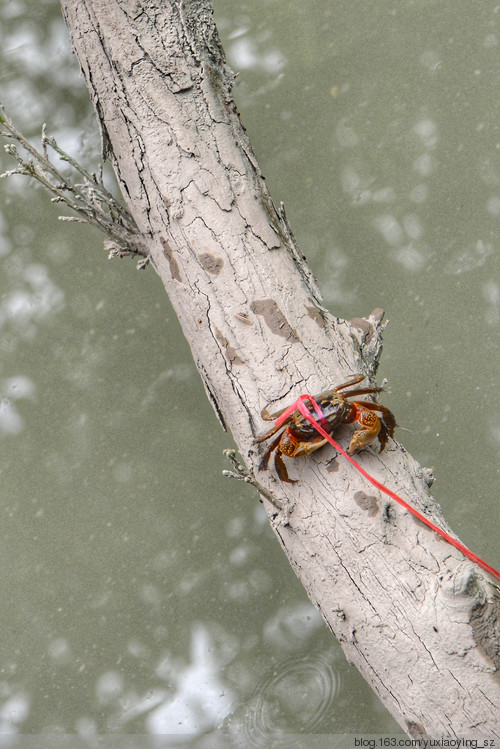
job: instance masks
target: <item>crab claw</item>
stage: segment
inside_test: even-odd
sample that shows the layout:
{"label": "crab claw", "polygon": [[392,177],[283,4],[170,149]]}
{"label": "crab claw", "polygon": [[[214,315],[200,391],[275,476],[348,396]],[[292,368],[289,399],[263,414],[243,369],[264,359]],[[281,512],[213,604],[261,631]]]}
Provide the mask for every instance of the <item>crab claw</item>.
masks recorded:
{"label": "crab claw", "polygon": [[362,428],[355,431],[348,448],[348,453],[353,454],[366,447],[374,441],[378,436],[382,426],[382,421],[374,412],[366,408],[358,406],[356,420]]}

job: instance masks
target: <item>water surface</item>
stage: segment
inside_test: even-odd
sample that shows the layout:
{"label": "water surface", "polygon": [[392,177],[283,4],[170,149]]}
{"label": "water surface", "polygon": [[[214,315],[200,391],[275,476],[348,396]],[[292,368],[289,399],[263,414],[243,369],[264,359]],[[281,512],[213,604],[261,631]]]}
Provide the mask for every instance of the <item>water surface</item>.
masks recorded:
{"label": "water surface", "polygon": [[[223,449],[232,445],[217,423],[161,284],[150,269],[137,274],[131,261],[107,262],[98,232],[57,222],[58,212],[41,192],[18,180],[0,183],[0,419],[2,496],[0,733],[178,733],[218,742],[221,733],[255,746],[271,737],[285,746],[285,734],[397,733],[399,728],[343,654],[303,592],[271,532],[257,497],[249,488],[222,479]],[[498,100],[499,6],[492,2],[380,0],[377,4],[256,0],[238,3],[216,0],[216,15],[230,64],[239,73],[234,94],[276,204],[282,199],[302,250],[308,257],[331,312],[348,319],[384,306],[389,319],[380,373],[392,386],[385,400],[407,429],[399,437],[419,461],[436,469],[435,494],[462,540],[498,568],[499,355],[500,117]],[[9,2],[0,11],[3,32],[1,98],[33,138],[44,120],[63,143],[95,169],[99,141],[86,93],[70,51],[57,3]]]}

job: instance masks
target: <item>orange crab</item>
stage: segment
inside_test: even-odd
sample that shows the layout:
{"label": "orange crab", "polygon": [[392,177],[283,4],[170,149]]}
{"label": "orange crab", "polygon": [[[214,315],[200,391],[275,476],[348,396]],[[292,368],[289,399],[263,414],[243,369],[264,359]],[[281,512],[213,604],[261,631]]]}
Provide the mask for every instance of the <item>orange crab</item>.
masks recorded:
{"label": "orange crab", "polygon": [[[381,392],[384,388],[376,387],[358,388],[344,394],[340,392],[361,382],[366,376],[358,374],[331,390],[323,392],[313,398],[322,410],[323,418],[318,418],[311,403],[307,403],[307,408],[327,433],[331,434],[340,424],[357,422],[360,428],[354,431],[347,453],[354,454],[370,444],[378,437],[381,452],[384,448],[389,437],[392,437],[396,426],[395,418],[389,409],[379,404],[363,400],[347,401],[349,397]],[[274,425],[270,430],[255,438],[254,444],[261,443],[276,435],[265,451],[259,465],[259,470],[267,470],[271,454],[275,451],[275,465],[279,478],[284,482],[297,483],[290,479],[281,455],[294,458],[308,455],[324,445],[327,441],[301,413],[297,408],[278,426]],[[286,409],[271,414],[266,406],[262,412],[262,418],[268,421],[277,419]]]}

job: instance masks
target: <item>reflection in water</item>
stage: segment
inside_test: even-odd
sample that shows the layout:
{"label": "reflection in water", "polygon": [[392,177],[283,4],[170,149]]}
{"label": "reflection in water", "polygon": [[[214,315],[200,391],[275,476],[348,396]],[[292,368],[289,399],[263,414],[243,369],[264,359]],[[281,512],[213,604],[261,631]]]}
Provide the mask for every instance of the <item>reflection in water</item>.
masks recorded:
{"label": "reflection in water", "polygon": [[438,132],[436,123],[430,119],[422,119],[417,122],[413,129],[413,131],[421,140],[424,146],[429,149],[435,148],[438,144]]}
{"label": "reflection in water", "polygon": [[20,433],[24,426],[24,421],[13,403],[17,400],[33,397],[35,390],[35,385],[30,378],[22,375],[18,375],[7,379],[0,383],[0,432],[6,435],[16,435]]}
{"label": "reflection in water", "polygon": [[20,692],[7,698],[0,708],[0,734],[14,734],[20,732],[22,723],[26,720],[29,712],[29,700],[28,696]]}
{"label": "reflection in water", "polygon": [[4,216],[4,212],[0,211],[0,257],[3,257],[7,255],[11,252],[12,246],[11,242],[7,235],[7,223]]}
{"label": "reflection in water", "polygon": [[494,251],[493,243],[477,240],[473,246],[463,246],[463,241],[458,240],[450,243],[446,249],[446,255],[449,259],[444,266],[444,273],[451,275],[457,275],[474,270],[482,266]]}
{"label": "reflection in water", "polygon": [[293,606],[283,606],[278,611],[266,624],[264,628],[264,639],[274,652],[289,652],[304,647],[317,630],[324,626],[320,613],[307,602]]}
{"label": "reflection in water", "polygon": [[259,33],[251,35],[248,34],[248,29],[243,26],[234,30],[229,36],[229,42],[228,46],[230,56],[236,69],[240,70],[261,68],[269,73],[277,73],[285,67],[286,61],[284,57],[279,50],[269,47],[269,31],[265,29]]}
{"label": "reflection in water", "polygon": [[485,282],[482,288],[482,294],[487,306],[485,307],[484,316],[485,322],[490,325],[497,325],[500,320],[499,310],[500,298],[500,288],[498,283],[492,280]]}
{"label": "reflection in water", "polygon": [[[48,270],[45,265],[38,263],[30,263],[23,268],[17,259],[10,262],[9,270],[15,277],[15,288],[10,287],[0,298],[0,348],[8,351],[14,347],[14,342],[19,338],[30,341],[36,338],[40,322],[45,318],[62,307],[64,302],[64,293],[49,277]],[[15,375],[0,382],[0,434],[9,435],[19,435],[24,427],[24,421],[15,404],[15,401],[34,397],[36,386],[32,379],[24,375]]]}
{"label": "reflection in water", "polygon": [[0,329],[9,322],[16,327],[16,331],[27,338],[32,338],[36,332],[36,328],[33,324],[63,306],[64,294],[49,278],[47,269],[42,264],[31,264],[23,270],[23,279],[26,284],[26,288],[20,289],[14,289],[6,293],[3,297],[0,304]]}
{"label": "reflection in water", "polygon": [[[424,233],[424,222],[416,212],[405,213],[399,218],[394,212],[385,211],[373,214],[371,224],[381,235],[390,250],[390,257],[410,272],[422,271],[428,264],[430,253],[428,244],[422,240]],[[376,187],[376,172],[371,170],[370,166],[354,157],[353,162],[344,167],[341,177],[341,184],[344,192],[350,199],[353,208],[395,204],[397,210],[404,196],[398,196],[394,186]],[[438,127],[431,118],[419,119],[414,126],[409,128],[405,136],[409,153],[415,152],[411,170],[416,172],[420,180],[430,178],[436,170],[437,162],[432,152],[439,143]],[[335,131],[338,144],[355,155],[358,136],[353,127],[342,120]],[[411,189],[408,197],[413,204],[423,204],[428,197],[429,191],[426,183],[420,183]]]}
{"label": "reflection in water", "polygon": [[146,721],[147,730],[154,734],[198,734],[216,727],[230,711],[234,702],[234,696],[221,679],[220,670],[229,654],[216,647],[213,639],[205,626],[198,624],[193,627],[191,635],[191,663],[183,667],[169,655],[164,659],[158,668],[159,675],[174,688],[174,692],[166,697],[160,706],[152,711]]}

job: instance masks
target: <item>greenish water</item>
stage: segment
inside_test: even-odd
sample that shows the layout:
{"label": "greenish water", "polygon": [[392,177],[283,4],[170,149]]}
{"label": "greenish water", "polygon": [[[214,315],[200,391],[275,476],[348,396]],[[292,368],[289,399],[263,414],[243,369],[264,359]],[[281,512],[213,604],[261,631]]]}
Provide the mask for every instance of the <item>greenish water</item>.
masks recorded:
{"label": "greenish water", "polygon": [[[142,733],[199,735],[199,746],[217,746],[221,730],[248,745],[287,745],[283,734],[397,733],[399,729],[326,630],[288,566],[253,492],[221,478],[229,437],[221,433],[163,289],[151,269],[138,273],[127,260],[107,262],[100,234],[72,224],[61,224],[47,197],[19,179],[0,183],[0,472],[1,484],[0,733]],[[499,356],[500,123],[498,96],[500,10],[496,3],[443,0],[357,2],[217,2],[216,17],[231,66],[239,72],[234,94],[276,204],[282,199],[302,250],[308,256],[330,310],[347,319],[384,307],[390,320],[380,372],[393,390],[384,400],[408,430],[398,436],[419,461],[436,469],[435,494],[461,540],[498,568]],[[33,138],[44,120],[63,145],[95,167],[98,139],[86,92],[71,53],[57,4],[16,1],[1,5],[2,51],[0,98]]]}

